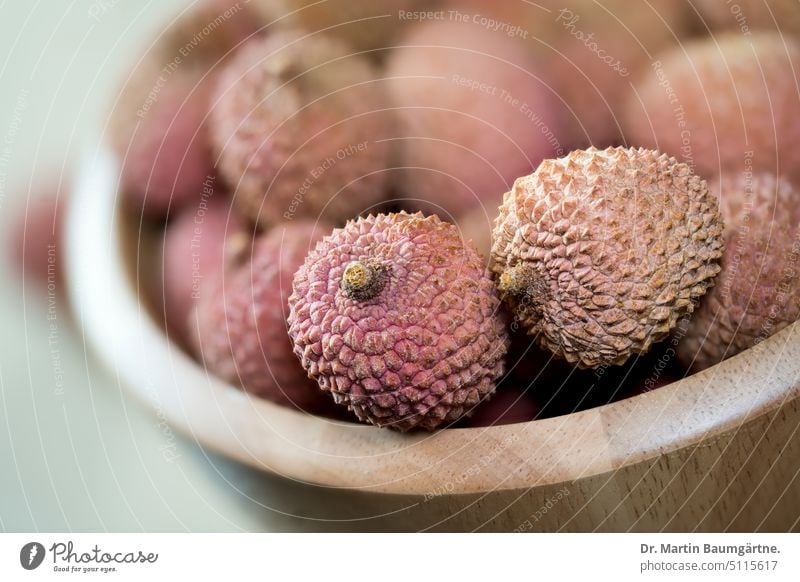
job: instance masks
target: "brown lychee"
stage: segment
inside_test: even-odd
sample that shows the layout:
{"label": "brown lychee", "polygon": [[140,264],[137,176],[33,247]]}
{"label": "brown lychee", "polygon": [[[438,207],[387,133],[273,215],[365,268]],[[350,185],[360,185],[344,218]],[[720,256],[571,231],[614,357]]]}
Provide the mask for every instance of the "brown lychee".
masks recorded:
{"label": "brown lychee", "polygon": [[433,216],[401,213],[357,218],[321,241],[296,273],[290,304],[289,331],[296,353],[308,373],[341,404],[349,406],[361,420],[403,431],[419,428],[432,430],[461,418],[495,389],[495,382],[503,373],[508,336],[498,297],[486,267],[474,249],[465,245],[456,227]]}
{"label": "brown lychee", "polygon": [[532,175],[518,179],[510,192],[506,193],[494,231],[493,264],[499,287],[517,322],[547,348],[572,363],[587,367],[624,363],[631,354],[646,353],[652,344],[666,337],[679,319],[693,310],[694,302],[706,292],[720,269],[718,262],[723,250],[722,224],[716,199],[709,194],[705,182],[673,158],[648,149],[618,148],[578,150],[561,159],[544,161]]}
{"label": "brown lychee", "polygon": [[722,213],[725,220],[726,249],[722,259],[722,271],[717,284],[700,303],[679,346],[678,353],[681,363],[695,371],[705,369],[762,341],[798,319],[800,315],[800,280],[797,275],[800,256],[800,191],[786,180],[766,173],[753,175],[741,174],[735,178],[726,177],[717,181],[714,188],[720,195]]}
{"label": "brown lychee", "polygon": [[249,393],[282,404],[315,413],[325,409],[330,400],[306,374],[293,354],[292,345],[285,331],[292,277],[316,239],[322,234],[320,227],[310,222],[293,222],[276,228],[253,243],[250,260],[205,282],[189,323],[194,337],[197,356],[210,372],[229,382],[240,386]]}
{"label": "brown lychee", "polygon": [[796,40],[773,33],[745,35],[732,33],[688,43],[658,56],[636,84],[636,94],[628,101],[624,123],[625,136],[629,143],[657,148],[693,166],[701,176],[715,176],[724,171],[741,171],[749,159],[754,170],[800,176],[800,93],[797,88],[796,71],[800,70],[800,46]]}
{"label": "brown lychee", "polygon": [[252,220],[267,225],[299,217],[326,218],[333,222],[351,218],[384,199],[385,170],[389,154],[391,117],[387,110],[385,96],[372,64],[336,39],[320,34],[311,35],[297,30],[285,30],[251,42],[242,48],[221,74],[215,105],[211,113],[211,132],[220,171],[235,192],[235,204]]}

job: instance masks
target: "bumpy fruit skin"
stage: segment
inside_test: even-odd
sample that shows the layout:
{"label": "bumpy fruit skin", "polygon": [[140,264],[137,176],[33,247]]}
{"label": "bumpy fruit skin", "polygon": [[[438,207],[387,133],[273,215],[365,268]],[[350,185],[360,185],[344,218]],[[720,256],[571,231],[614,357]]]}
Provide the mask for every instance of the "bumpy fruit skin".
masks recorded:
{"label": "bumpy fruit skin", "polygon": [[206,141],[205,124],[208,103],[209,85],[198,75],[188,71],[178,70],[166,77],[149,63],[137,68],[125,85],[112,115],[111,130],[111,144],[121,162],[121,182],[125,201],[134,211],[141,212],[153,220],[163,218],[198,199],[203,183],[213,172],[210,150]]}
{"label": "bumpy fruit skin", "polygon": [[631,354],[646,353],[654,343],[666,337],[679,319],[693,310],[695,301],[707,291],[720,269],[718,262],[723,250],[722,224],[716,199],[708,193],[706,183],[675,159],[651,150],[620,148],[577,150],[558,160],[545,160],[532,175],[518,179],[511,191],[506,194],[494,230],[493,259],[499,287],[514,314],[513,319],[550,351],[583,368],[623,364]]}
{"label": "bumpy fruit skin", "polygon": [[784,179],[776,179],[772,174],[757,174],[751,178],[742,175],[734,179],[718,181],[715,188],[720,195],[722,213],[725,220],[726,249],[722,259],[722,271],[716,285],[700,303],[679,346],[678,357],[683,365],[696,371],[710,367],[756,344],[800,318],[800,281],[798,277],[798,262],[800,258],[800,191]]}
{"label": "bumpy fruit skin", "polygon": [[121,181],[126,202],[136,211],[142,211],[151,219],[161,219],[198,200],[204,180],[214,173],[208,140],[206,118],[216,70],[232,55],[235,47],[258,29],[246,6],[231,0],[205,0],[172,23],[157,43],[152,46],[124,80],[110,117],[110,142],[121,163]]}
{"label": "bumpy fruit skin", "polygon": [[693,166],[700,175],[713,176],[728,170],[740,171],[748,158],[752,158],[752,169],[800,176],[800,95],[797,90],[794,71],[800,70],[800,49],[796,40],[773,33],[760,33],[747,36],[736,33],[692,42],[660,55],[637,82],[637,95],[628,101],[624,125],[627,142],[660,149]]}
{"label": "bumpy fruit skin", "polygon": [[[456,227],[434,216],[400,213],[364,217],[349,223],[321,241],[296,274],[290,304],[289,332],[296,352],[308,374],[333,395],[336,402],[350,407],[361,420],[403,431],[419,428],[431,430],[461,418],[494,389],[495,382],[504,372],[504,358],[509,341],[499,299],[484,264],[473,249],[463,244]],[[363,278],[364,266],[370,267],[373,277]],[[354,286],[365,291],[360,297],[351,293]]]}
{"label": "bumpy fruit skin", "polygon": [[162,267],[160,275],[162,283],[162,305],[167,330],[174,338],[183,341],[188,337],[187,323],[190,312],[204,287],[203,281],[220,277],[228,258],[227,241],[232,237],[247,237],[250,233],[238,215],[231,211],[230,199],[223,193],[219,193],[208,199],[200,197],[197,205],[183,209],[180,215],[167,226],[162,243]]}
{"label": "bumpy fruit skin", "polygon": [[219,169],[235,192],[235,202],[247,217],[265,226],[296,217],[325,218],[332,222],[347,220],[384,199],[385,169],[389,155],[390,143],[381,139],[390,137],[391,117],[387,111],[385,95],[370,63],[337,40],[321,34],[311,35],[295,30],[286,30],[252,41],[239,52],[222,73],[211,118],[212,142],[219,157]]}
{"label": "bumpy fruit skin", "polygon": [[541,66],[511,38],[474,24],[448,20],[436,20],[422,23],[412,31],[390,55],[387,67],[392,99],[398,115],[397,171],[393,173],[399,196],[405,198],[408,206],[447,217],[457,215],[472,207],[497,205],[516,177],[530,172],[544,158],[560,154],[560,116],[555,106],[555,92],[543,78]]}
{"label": "bumpy fruit skin", "polygon": [[307,376],[294,355],[291,342],[286,334],[287,301],[291,291],[292,277],[316,238],[323,233],[315,223],[298,221],[278,227],[254,242],[250,260],[207,282],[189,322],[195,341],[195,352],[208,371],[227,381],[240,386],[248,393],[288,406],[314,413],[324,411],[329,400]]}

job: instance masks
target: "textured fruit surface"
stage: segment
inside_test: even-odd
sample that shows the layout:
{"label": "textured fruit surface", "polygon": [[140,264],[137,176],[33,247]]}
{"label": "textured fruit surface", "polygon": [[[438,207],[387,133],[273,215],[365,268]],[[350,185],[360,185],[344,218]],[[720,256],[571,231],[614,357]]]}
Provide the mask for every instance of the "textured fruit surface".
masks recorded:
{"label": "textured fruit surface", "polygon": [[720,195],[722,213],[726,224],[726,249],[722,259],[722,271],[716,285],[700,303],[678,351],[681,363],[696,370],[707,368],[756,344],[800,318],[800,282],[798,278],[798,263],[800,256],[800,192],[788,182],[768,174],[757,174],[751,178],[745,175],[717,182],[716,190]]}
{"label": "textured fruit surface", "polygon": [[198,197],[200,201],[196,206],[183,209],[182,213],[167,226],[162,243],[162,268],[161,273],[164,317],[169,334],[180,339],[187,338],[187,321],[192,308],[200,296],[204,281],[220,277],[227,258],[226,241],[233,236],[249,236],[249,231],[236,214],[231,212],[230,200],[221,193],[210,198]]}
{"label": "textured fruit surface", "polygon": [[219,169],[235,192],[235,204],[252,220],[267,225],[296,217],[325,218],[332,222],[347,220],[384,199],[385,169],[389,155],[391,119],[386,109],[385,95],[370,63],[337,40],[321,34],[310,35],[297,31],[281,31],[248,43],[226,67],[217,88],[217,100],[211,114],[212,142],[219,157]]}
{"label": "textured fruit surface", "polygon": [[760,33],[750,35],[732,34],[691,42],[659,56],[643,77],[637,81],[637,95],[628,102],[625,129],[628,142],[658,148],[693,166],[700,175],[710,178],[726,170],[740,171],[750,157],[754,170],[800,175],[800,97],[795,80],[795,72],[800,69],[800,49],[795,40],[775,34]]}
{"label": "textured fruit surface", "polygon": [[682,2],[671,1],[642,3],[631,9],[629,0],[539,0],[535,2],[484,0],[450,0],[446,7],[490,28],[495,34],[508,36],[547,67],[546,79],[564,102],[562,130],[557,137],[569,149],[591,145],[605,147],[621,143],[621,121],[626,96],[633,93],[631,83],[638,71],[652,60],[652,55],[672,44],[676,44],[686,28],[685,7]]}
{"label": "textured fruit surface", "polygon": [[722,224],[716,199],[708,193],[706,183],[673,158],[650,150],[627,148],[590,149],[572,152],[564,158],[544,161],[532,175],[517,180],[512,190],[506,194],[494,229],[493,268],[498,277],[498,285],[520,325],[539,340],[540,344],[572,363],[587,367],[624,363],[631,354],[648,352],[652,344],[665,338],[681,317],[692,312],[695,300],[705,294],[720,269],[718,262],[723,250]]}
{"label": "textured fruit surface", "polygon": [[254,395],[282,404],[315,413],[325,409],[330,400],[306,374],[293,353],[292,345],[286,332],[287,302],[291,289],[292,277],[321,231],[314,223],[295,222],[277,227],[253,243],[251,259],[223,275],[207,282],[208,288],[203,291],[190,320],[196,342],[196,354],[208,371]]}
{"label": "textured fruit surface", "polygon": [[541,77],[541,68],[513,39],[473,24],[446,20],[421,23],[392,53],[387,65],[392,100],[397,108],[399,141],[395,176],[399,195],[407,199],[408,205],[443,216],[456,215],[471,207],[496,205],[517,176],[529,173],[543,158],[560,154],[560,119],[554,104],[554,92]]}
{"label": "textured fruit surface", "polygon": [[232,54],[237,45],[256,31],[258,27],[247,5],[231,0],[202,0],[173,21],[161,37],[132,68],[132,72],[124,80],[111,114],[110,141],[121,161],[122,183],[127,202],[136,210],[143,210],[150,217],[163,219],[171,209],[177,210],[197,200],[203,183],[213,172],[205,120],[215,72]]}
{"label": "textured fruit surface", "polygon": [[143,211],[148,217],[163,218],[172,210],[176,212],[198,199],[204,182],[213,172],[209,148],[206,141],[205,120],[208,107],[209,86],[202,76],[181,68],[167,77],[150,63],[143,64],[134,71],[123,88],[118,102],[112,114],[111,131],[111,143],[121,162],[121,180],[126,203],[136,211]]}
{"label": "textured fruit surface", "polygon": [[434,216],[400,213],[374,216],[351,221],[321,241],[296,274],[290,304],[289,331],[297,354],[306,370],[339,403],[349,406],[361,420],[403,431],[418,428],[432,430],[461,418],[495,389],[495,381],[503,374],[508,338],[496,291],[482,260],[472,248],[464,245],[456,227]]}

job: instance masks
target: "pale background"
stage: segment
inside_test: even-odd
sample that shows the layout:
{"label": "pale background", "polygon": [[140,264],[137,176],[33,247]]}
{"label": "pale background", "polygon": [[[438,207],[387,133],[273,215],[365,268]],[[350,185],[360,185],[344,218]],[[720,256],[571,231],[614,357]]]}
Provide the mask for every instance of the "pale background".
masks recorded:
{"label": "pale background", "polygon": [[[57,342],[53,347],[63,370],[63,391],[57,390],[57,371],[48,338],[46,293],[12,275],[7,251],[2,253],[0,294],[0,531],[253,531],[324,528],[322,523],[287,516],[314,513],[313,501],[301,502],[288,492],[296,486],[270,478],[204,451],[188,440],[178,438],[173,452],[179,457],[168,463],[162,450],[166,439],[155,415],[125,393],[114,376],[85,351],[80,331],[75,328],[63,303],[56,308]],[[30,197],[37,195],[35,184],[52,175],[70,174],[83,149],[93,142],[107,100],[117,78],[145,39],[192,0],[0,0],[0,145],[9,143],[12,159],[0,166],[6,185],[0,179],[0,227],[5,245],[11,221]]]}

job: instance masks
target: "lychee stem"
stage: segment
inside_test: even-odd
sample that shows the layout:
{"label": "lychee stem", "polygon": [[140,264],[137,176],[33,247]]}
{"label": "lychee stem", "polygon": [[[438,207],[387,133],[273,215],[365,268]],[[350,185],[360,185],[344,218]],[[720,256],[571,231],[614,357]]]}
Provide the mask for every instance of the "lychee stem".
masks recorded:
{"label": "lychee stem", "polygon": [[498,283],[498,289],[503,293],[517,296],[521,296],[529,293],[533,282],[533,278],[530,270],[520,265],[508,268],[500,275]]}
{"label": "lychee stem", "polygon": [[341,287],[347,297],[359,301],[367,301],[377,296],[385,286],[387,269],[383,266],[375,263],[366,263],[359,261],[354,261],[347,265],[343,273]]}

